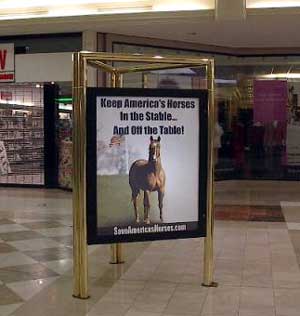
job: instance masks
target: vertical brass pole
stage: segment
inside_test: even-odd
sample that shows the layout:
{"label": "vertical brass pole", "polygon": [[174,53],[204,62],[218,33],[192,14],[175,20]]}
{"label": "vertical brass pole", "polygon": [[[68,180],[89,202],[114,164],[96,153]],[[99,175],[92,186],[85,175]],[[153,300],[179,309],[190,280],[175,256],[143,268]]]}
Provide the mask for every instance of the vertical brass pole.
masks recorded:
{"label": "vertical brass pole", "polygon": [[116,73],[116,82],[115,87],[118,88],[122,88],[123,86],[123,76],[122,74]]}
{"label": "vertical brass pole", "polygon": [[116,74],[117,73],[113,72],[109,74],[111,75],[110,79],[110,86],[113,88],[117,87],[116,86]]}
{"label": "vertical brass pole", "polygon": [[[111,244],[111,258],[110,263],[113,264],[119,264],[124,263],[123,252],[122,245],[121,243],[117,243],[115,244]],[[112,73],[111,74],[111,87],[116,88],[121,88],[123,85],[123,75],[118,73],[114,73],[116,72]]]}
{"label": "vertical brass pole", "polygon": [[73,111],[74,115],[73,134],[73,254],[74,262],[73,269],[74,277],[73,296],[82,299],[86,299],[89,297],[88,292],[88,264],[87,241],[86,212],[86,126],[86,62],[82,57],[80,53],[76,53],[72,56],[74,60],[73,65],[73,92],[74,104]]}
{"label": "vertical brass pole", "polygon": [[117,243],[115,244],[111,244],[111,256],[110,263],[113,264],[121,264],[125,262],[123,256],[123,250],[122,245],[121,243]]}
{"label": "vertical brass pole", "polygon": [[143,80],[142,86],[143,88],[147,88],[148,86],[148,77],[146,73],[143,73],[142,76],[142,82]]}
{"label": "vertical brass pole", "polygon": [[207,208],[207,232],[206,236],[204,240],[204,261],[203,282],[203,286],[213,287],[217,286],[217,283],[213,282],[214,256],[214,248],[213,241],[214,231],[214,130],[215,126],[214,111],[214,62],[212,59],[207,66],[207,81],[209,102],[208,119],[208,162],[208,186],[207,199],[208,203]]}

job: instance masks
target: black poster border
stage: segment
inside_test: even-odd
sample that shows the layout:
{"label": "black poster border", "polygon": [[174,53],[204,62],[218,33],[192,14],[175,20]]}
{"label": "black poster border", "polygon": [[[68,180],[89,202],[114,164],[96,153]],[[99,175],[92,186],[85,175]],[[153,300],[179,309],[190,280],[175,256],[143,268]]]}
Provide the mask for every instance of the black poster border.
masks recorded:
{"label": "black poster border", "polygon": [[[86,207],[87,211],[87,241],[89,245],[96,244],[106,244],[120,242],[132,242],[162,240],[206,237],[206,218],[208,203],[207,199],[208,159],[208,151],[209,147],[208,136],[208,90],[181,90],[159,89],[125,88],[87,88],[87,105],[86,114],[87,132],[86,139],[87,143],[86,158],[86,191],[87,203]],[[199,215],[196,229],[192,231],[151,233],[131,235],[99,235],[97,225],[97,165],[96,138],[97,122],[96,123],[97,114],[96,103],[99,96],[130,96],[135,97],[139,96],[154,97],[176,97],[197,98],[199,101],[199,133],[198,137],[199,145],[199,192],[198,207]],[[202,197],[206,198],[200,198],[200,192]],[[171,225],[177,223],[168,223]]]}

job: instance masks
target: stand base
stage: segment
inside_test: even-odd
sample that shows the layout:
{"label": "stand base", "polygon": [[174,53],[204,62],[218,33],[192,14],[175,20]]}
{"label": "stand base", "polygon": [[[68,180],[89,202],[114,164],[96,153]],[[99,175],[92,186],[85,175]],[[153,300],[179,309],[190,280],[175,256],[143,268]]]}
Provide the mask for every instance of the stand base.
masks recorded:
{"label": "stand base", "polygon": [[125,262],[126,261],[115,262],[111,261],[108,263],[115,265],[120,264],[124,264]]}
{"label": "stand base", "polygon": [[111,247],[111,251],[110,264],[123,264],[125,262],[123,254],[122,244],[118,243],[116,244],[112,244]]}
{"label": "stand base", "polygon": [[216,282],[212,282],[212,283],[208,285],[203,283],[202,284],[203,287],[218,287],[218,283]]}
{"label": "stand base", "polygon": [[73,294],[72,297],[75,298],[83,300],[86,300],[90,298],[90,296],[88,296],[84,298],[83,298],[79,296],[77,296]]}

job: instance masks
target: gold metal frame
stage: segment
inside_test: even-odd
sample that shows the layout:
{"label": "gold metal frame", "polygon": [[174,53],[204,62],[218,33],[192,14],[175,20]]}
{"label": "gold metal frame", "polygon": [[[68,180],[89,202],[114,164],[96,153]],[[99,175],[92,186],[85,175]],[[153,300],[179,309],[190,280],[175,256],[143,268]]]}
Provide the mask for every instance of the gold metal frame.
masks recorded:
{"label": "gold metal frame", "polygon": [[[86,102],[87,77],[88,65],[111,74],[111,87],[122,87],[123,78],[123,74],[129,73],[168,69],[194,67],[206,67],[209,96],[209,147],[208,158],[209,164],[207,202],[208,200],[207,219],[207,233],[204,244],[204,259],[203,286],[214,286],[217,284],[213,282],[213,239],[214,221],[213,206],[214,200],[213,193],[214,173],[213,152],[214,118],[214,59],[209,59],[185,57],[161,56],[149,56],[137,54],[119,54],[96,52],[79,52],[73,54],[73,91],[74,113],[73,140],[73,235],[74,279],[73,296],[78,298],[85,299],[89,297],[88,290],[88,262],[87,239],[86,202]],[[111,263],[119,263],[123,262],[121,244],[113,244],[112,247]],[[114,67],[108,64],[106,64],[112,62],[123,62],[136,63],[136,66],[120,67]]]}

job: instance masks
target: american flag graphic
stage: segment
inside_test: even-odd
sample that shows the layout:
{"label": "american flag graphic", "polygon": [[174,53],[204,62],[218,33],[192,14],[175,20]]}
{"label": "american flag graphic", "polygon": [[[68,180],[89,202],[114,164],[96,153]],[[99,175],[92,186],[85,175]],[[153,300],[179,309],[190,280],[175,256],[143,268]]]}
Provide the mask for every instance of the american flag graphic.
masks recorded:
{"label": "american flag graphic", "polygon": [[109,147],[118,146],[120,146],[125,140],[125,136],[123,135],[113,135],[110,141]]}

